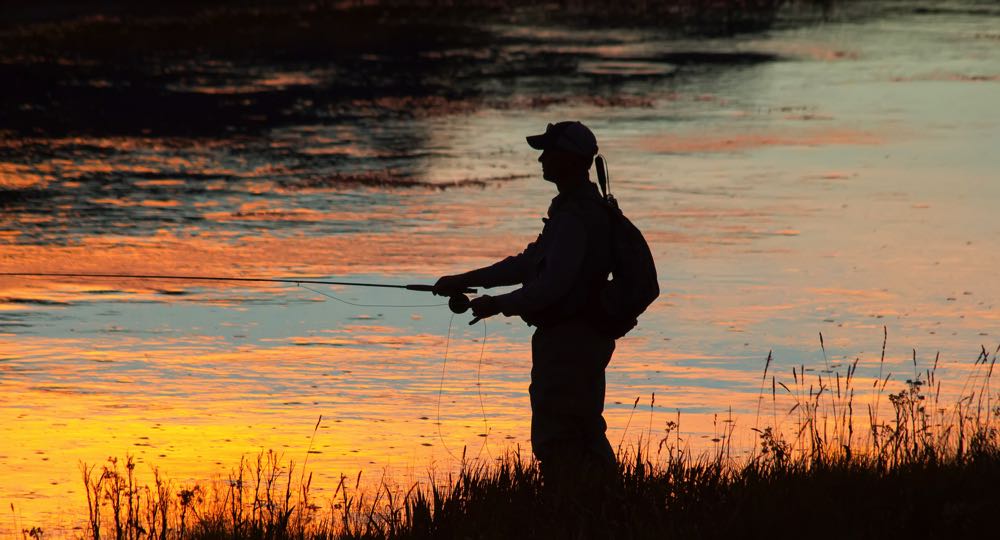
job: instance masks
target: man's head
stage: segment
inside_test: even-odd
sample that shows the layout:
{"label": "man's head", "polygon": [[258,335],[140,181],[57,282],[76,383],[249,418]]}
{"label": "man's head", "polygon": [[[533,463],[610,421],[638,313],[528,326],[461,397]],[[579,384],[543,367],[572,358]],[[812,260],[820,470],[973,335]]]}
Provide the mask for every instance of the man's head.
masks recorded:
{"label": "man's head", "polygon": [[584,177],[589,169],[598,150],[596,138],[589,128],[577,121],[567,121],[548,125],[545,133],[526,137],[528,144],[533,148],[544,151],[538,160],[542,163],[543,178],[552,182],[571,181]]}

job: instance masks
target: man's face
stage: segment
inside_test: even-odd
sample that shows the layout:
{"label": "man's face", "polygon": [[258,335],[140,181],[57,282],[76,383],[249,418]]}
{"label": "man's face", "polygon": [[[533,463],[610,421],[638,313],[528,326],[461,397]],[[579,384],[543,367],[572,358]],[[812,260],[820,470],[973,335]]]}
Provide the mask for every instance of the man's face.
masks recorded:
{"label": "man's face", "polygon": [[543,178],[548,181],[552,182],[556,182],[561,179],[572,178],[588,168],[589,163],[585,163],[585,159],[570,152],[557,148],[550,148],[543,151],[538,160],[542,165]]}

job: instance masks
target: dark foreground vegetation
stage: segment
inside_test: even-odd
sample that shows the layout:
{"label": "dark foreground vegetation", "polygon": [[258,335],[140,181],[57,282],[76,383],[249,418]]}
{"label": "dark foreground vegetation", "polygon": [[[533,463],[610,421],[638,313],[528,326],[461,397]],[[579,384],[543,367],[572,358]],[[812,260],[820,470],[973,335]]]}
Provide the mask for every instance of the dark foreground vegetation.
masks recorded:
{"label": "dark foreground vegetation", "polygon": [[[982,350],[954,403],[941,404],[936,358],[933,367],[919,371],[914,353],[913,377],[898,384],[898,393],[885,392],[892,379],[881,371],[862,385],[855,377],[858,362],[803,375],[803,366],[795,367],[788,384],[769,374],[770,356],[765,367],[757,417],[773,419],[752,429],[760,436],[751,453],[738,457],[729,444],[734,423],[722,421],[714,452],[693,457],[676,420],[667,422],[659,434],[646,433],[636,450],[622,452],[620,468],[613,479],[582,475],[562,485],[547,485],[535,464],[514,453],[492,463],[467,463],[459,474],[400,488],[385,482],[376,490],[362,490],[359,478],[342,478],[332,499],[319,501],[310,496],[311,475],[269,451],[231,471],[227,483],[176,487],[155,472],[152,485],[138,485],[133,459],[112,460],[101,468],[82,466],[90,511],[88,536],[95,538],[305,539],[374,538],[995,538],[995,509],[1000,507],[1000,438],[997,430],[1000,396],[991,392],[991,377],[997,354]],[[781,417],[794,426],[789,439],[773,424]]]}

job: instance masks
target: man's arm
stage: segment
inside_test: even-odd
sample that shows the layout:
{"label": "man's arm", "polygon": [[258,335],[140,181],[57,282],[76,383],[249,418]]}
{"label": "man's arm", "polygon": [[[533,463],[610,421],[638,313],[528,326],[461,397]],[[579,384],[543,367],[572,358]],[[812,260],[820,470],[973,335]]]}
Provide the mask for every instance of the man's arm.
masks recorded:
{"label": "man's arm", "polygon": [[586,229],[583,221],[572,213],[564,212],[553,218],[551,233],[553,237],[547,241],[547,249],[545,255],[545,264],[541,274],[526,286],[506,294],[495,297],[497,305],[504,315],[510,316],[539,311],[546,308],[566,295],[571,289],[580,270],[586,253],[587,241]]}
{"label": "man's arm", "polygon": [[522,252],[516,255],[507,257],[500,261],[489,266],[466,273],[471,281],[470,286],[480,285],[487,288],[517,284],[521,283],[531,276],[536,261],[535,252],[537,241],[529,243]]}
{"label": "man's arm", "polygon": [[519,254],[508,257],[489,266],[452,276],[442,276],[435,285],[435,293],[445,295],[450,291],[458,290],[467,287],[493,287],[518,284],[530,277],[534,269],[537,240],[532,242]]}

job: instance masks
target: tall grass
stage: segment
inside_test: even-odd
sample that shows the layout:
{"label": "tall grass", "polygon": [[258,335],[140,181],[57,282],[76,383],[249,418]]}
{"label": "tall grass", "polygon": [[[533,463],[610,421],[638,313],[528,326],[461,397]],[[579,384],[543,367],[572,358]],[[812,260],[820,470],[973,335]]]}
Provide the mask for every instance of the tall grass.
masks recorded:
{"label": "tall grass", "polygon": [[948,404],[942,403],[938,356],[929,367],[921,369],[913,352],[912,371],[889,392],[893,374],[886,372],[885,341],[877,375],[861,382],[857,360],[842,367],[829,364],[821,336],[824,366],[816,372],[796,365],[787,384],[771,372],[772,356],[766,359],[753,430],[756,440],[748,453],[733,450],[734,421],[723,421],[711,451],[695,456],[681,430],[679,414],[655,434],[651,422],[635,446],[619,450],[620,467],[614,476],[582,474],[557,486],[543,479],[536,464],[515,451],[492,462],[465,461],[459,473],[400,488],[383,479],[375,489],[364,489],[360,477],[341,477],[332,498],[318,502],[309,495],[313,476],[271,451],[240,462],[222,483],[176,487],[154,468],[152,485],[138,485],[132,457],[82,469],[89,510],[87,537],[125,539],[225,538],[242,539],[429,538],[749,538],[761,537],[916,538],[976,537],[993,525],[991,511],[1000,505],[1000,438],[997,431],[1000,397],[992,392],[990,383],[998,351],[981,350],[959,396]]}

